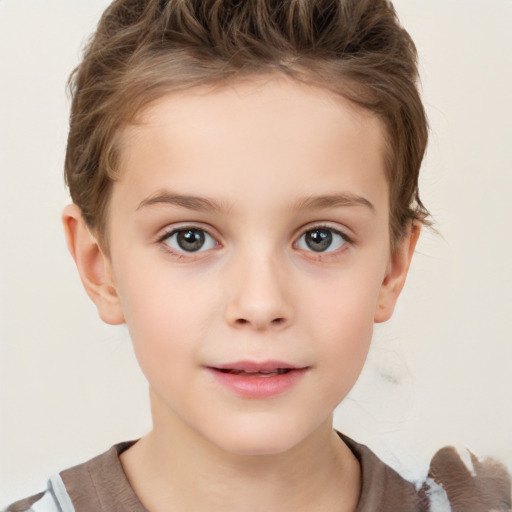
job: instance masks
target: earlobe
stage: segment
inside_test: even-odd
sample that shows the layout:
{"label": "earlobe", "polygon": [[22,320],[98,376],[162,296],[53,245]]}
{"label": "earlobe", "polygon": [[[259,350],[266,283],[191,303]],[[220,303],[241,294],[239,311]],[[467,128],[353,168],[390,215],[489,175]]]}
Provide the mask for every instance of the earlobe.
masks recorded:
{"label": "earlobe", "polygon": [[116,288],[110,260],[103,252],[99,243],[86,224],[79,207],[75,203],[65,207],[62,215],[62,219],[68,248],[76,264],[84,288],[97,307],[101,319],[108,324],[117,325],[124,323],[124,318]]}
{"label": "earlobe", "polygon": [[382,284],[375,313],[374,322],[378,323],[387,321],[392,315],[398,298],[403,288],[414,252],[419,236],[421,228],[419,222],[413,222],[410,229],[404,236],[394,253],[391,255],[385,277]]}

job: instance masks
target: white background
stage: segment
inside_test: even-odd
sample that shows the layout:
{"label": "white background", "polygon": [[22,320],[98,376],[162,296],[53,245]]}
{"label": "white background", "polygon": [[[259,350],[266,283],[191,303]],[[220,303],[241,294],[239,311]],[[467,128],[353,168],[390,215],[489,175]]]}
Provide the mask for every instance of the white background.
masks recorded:
{"label": "white background", "polygon": [[[410,477],[420,477],[433,453],[442,445],[453,443],[470,447],[479,454],[497,456],[512,469],[512,336],[510,322],[512,310],[512,36],[512,0],[399,0],[396,4],[400,17],[416,41],[420,54],[425,99],[433,132],[421,183],[424,202],[431,209],[442,236],[424,231],[406,288],[393,321],[377,328],[374,345],[362,378],[336,414],[336,426],[374,449],[382,457]],[[79,49],[108,2],[104,0],[0,0],[0,505],[42,489],[48,475],[100,453],[116,442],[140,436],[150,427],[146,385],[134,361],[125,328],[104,327],[82,289],[66,248],[60,226],[60,212],[67,199],[62,177],[68,106],[65,90],[66,77],[79,59]]]}

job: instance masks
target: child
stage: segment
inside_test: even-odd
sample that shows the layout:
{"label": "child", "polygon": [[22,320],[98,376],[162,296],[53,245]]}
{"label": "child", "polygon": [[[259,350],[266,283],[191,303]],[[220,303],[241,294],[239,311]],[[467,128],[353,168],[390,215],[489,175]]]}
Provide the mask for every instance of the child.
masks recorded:
{"label": "child", "polygon": [[65,209],[63,217],[68,243],[83,282],[103,321],[112,324],[127,323],[141,367],[149,382],[154,429],[136,443],[121,443],[105,454],[52,478],[47,491],[12,506],[7,510],[188,510],[401,511],[428,510],[439,500],[451,501],[452,510],[509,510],[510,485],[498,469],[473,464],[479,479],[467,478],[463,498],[457,485],[467,473],[452,450],[443,450],[433,459],[431,478],[419,492],[363,446],[332,430],[332,412],[357,380],[369,347],[374,323],[389,320],[405,279],[422,223],[428,223],[428,213],[419,200],[417,178],[427,139],[426,119],[417,90],[414,45],[385,1],[217,2],[121,0],[109,7],[73,80],[74,94],[65,173],[74,204]]}

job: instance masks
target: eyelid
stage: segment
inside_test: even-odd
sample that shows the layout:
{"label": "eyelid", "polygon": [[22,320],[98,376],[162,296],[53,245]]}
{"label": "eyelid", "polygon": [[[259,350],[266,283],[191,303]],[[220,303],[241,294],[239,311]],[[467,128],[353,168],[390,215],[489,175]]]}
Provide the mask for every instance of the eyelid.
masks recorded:
{"label": "eyelid", "polygon": [[317,229],[324,229],[332,231],[338,233],[344,237],[348,241],[353,242],[353,236],[349,234],[349,228],[344,227],[339,224],[334,222],[324,221],[310,223],[300,228],[300,236],[307,232]]}

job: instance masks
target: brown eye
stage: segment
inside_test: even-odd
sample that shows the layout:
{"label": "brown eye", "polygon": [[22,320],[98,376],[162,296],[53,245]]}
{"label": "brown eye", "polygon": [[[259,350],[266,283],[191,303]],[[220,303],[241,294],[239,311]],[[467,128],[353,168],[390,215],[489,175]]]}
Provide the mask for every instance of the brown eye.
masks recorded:
{"label": "brown eye", "polygon": [[217,243],[212,236],[202,229],[192,228],[187,228],[185,229],[175,230],[162,241],[174,250],[178,252],[187,252],[191,253],[204,251],[215,247]]}
{"label": "brown eye", "polygon": [[313,229],[309,230],[303,234],[297,242],[297,246],[301,249],[316,252],[333,252],[342,247],[348,240],[343,234],[338,231],[331,228],[323,227]]}

